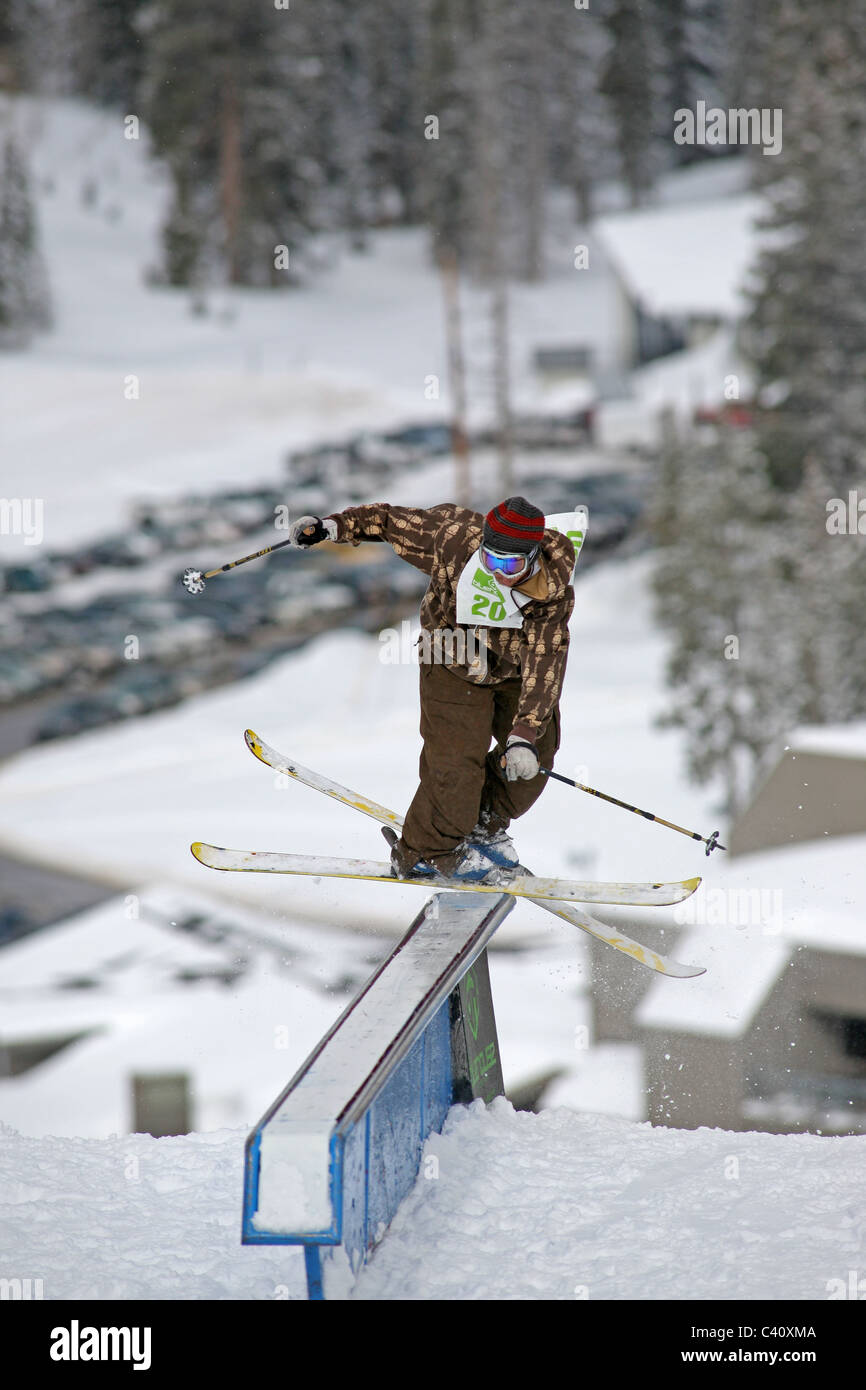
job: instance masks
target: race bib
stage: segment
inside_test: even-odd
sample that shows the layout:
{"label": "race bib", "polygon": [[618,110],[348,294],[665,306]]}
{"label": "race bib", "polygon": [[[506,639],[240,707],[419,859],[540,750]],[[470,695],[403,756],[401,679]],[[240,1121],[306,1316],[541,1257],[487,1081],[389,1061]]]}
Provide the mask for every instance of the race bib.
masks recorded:
{"label": "race bib", "polygon": [[459,579],[457,589],[457,623],[472,626],[481,626],[503,628],[517,628],[522,626],[523,620],[521,609],[530,599],[498,584],[494,576],[484,568],[480,548],[469,559]]}
{"label": "race bib", "polygon": [[[480,549],[468,559],[458,582],[456,598],[457,622],[464,625],[503,628],[520,628],[523,623],[522,608],[531,601],[530,597],[498,584],[495,577],[483,566]],[[584,541],[588,525],[588,510],[584,505],[570,512],[545,517],[545,528],[558,531],[569,537],[573,543],[575,566]]]}

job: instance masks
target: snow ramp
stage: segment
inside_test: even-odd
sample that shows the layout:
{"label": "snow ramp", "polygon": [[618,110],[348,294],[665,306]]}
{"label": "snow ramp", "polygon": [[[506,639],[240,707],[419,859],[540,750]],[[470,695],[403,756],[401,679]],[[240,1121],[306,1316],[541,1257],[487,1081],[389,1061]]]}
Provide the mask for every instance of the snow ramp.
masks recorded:
{"label": "snow ramp", "polygon": [[[358,1276],[353,1300],[462,1302],[561,1301],[587,1304],[580,1327],[597,1329],[599,1304],[620,1300],[633,1306],[604,1324],[609,1354],[629,1353],[614,1340],[634,1324],[635,1302],[663,1302],[666,1309],[638,1320],[644,1356],[691,1347],[688,1325],[755,1325],[758,1334],[745,1344],[759,1349],[815,1351],[815,1338],[784,1340],[787,1326],[812,1325],[820,1303],[833,1314],[819,1343],[818,1366],[828,1364],[838,1338],[862,1334],[862,1312],[851,1304],[866,1297],[866,1137],[674,1129],[560,1108],[534,1113],[516,1110],[503,1098],[452,1108],[441,1131],[429,1135],[417,1181],[391,1224],[387,1238]],[[783,1336],[761,1337],[761,1326],[783,1326]],[[739,1313],[720,1311],[725,1303],[737,1306]]]}

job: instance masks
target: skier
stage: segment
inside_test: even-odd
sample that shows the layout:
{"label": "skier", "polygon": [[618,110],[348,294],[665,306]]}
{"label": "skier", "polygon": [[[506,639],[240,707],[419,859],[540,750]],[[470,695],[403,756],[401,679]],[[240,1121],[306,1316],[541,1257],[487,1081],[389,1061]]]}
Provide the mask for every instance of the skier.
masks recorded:
{"label": "skier", "polygon": [[534,804],[546,784],[539,766],[550,767],[560,742],[559,702],[569,646],[568,622],[575,602],[571,579],[576,556],[570,538],[545,528],[544,513],[519,495],[497,504],[486,516],[450,503],[424,510],[381,503],[352,507],[327,517],[303,516],[290,525],[291,544],[304,548],[328,539],[337,543],[388,542],[397,554],[431,577],[421,607],[422,643],[420,667],[421,733],[420,784],[406,816],[401,837],[391,847],[391,872],[398,878],[437,873],[479,882],[519,864],[507,827]]}

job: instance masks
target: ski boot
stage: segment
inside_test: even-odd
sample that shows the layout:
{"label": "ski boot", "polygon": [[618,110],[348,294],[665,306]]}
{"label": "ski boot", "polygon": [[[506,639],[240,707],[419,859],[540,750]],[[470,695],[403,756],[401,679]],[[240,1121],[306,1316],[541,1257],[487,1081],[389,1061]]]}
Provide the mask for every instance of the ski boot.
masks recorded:
{"label": "ski boot", "polygon": [[[398,878],[445,878],[469,883],[476,882],[495,881],[503,872],[519,866],[511,845],[511,856],[502,844],[499,836],[489,837],[489,843],[466,840],[451,854],[435,865],[427,860],[414,858],[414,852],[409,850],[390,827],[383,827],[382,832],[391,847],[391,873]],[[503,831],[501,837],[510,847],[511,843]]]}
{"label": "ski boot", "polygon": [[463,883],[495,883],[502,874],[520,867],[512,842],[503,831],[487,836],[484,841],[466,840],[447,858],[435,865],[428,860],[414,858],[414,852],[400,840],[389,826],[382,826],[382,833],[391,848],[391,871],[394,878],[456,878]]}
{"label": "ski boot", "polygon": [[489,861],[500,868],[509,869],[516,869],[520,867],[520,861],[512,840],[503,829],[491,835],[486,835],[475,830],[466,841],[467,848],[474,848]]}
{"label": "ski boot", "polygon": [[506,858],[502,850],[491,843],[480,842],[474,839],[466,839],[459,848],[460,854],[456,864],[448,873],[449,878],[467,882],[475,882],[494,883],[501,880],[503,876],[508,877],[510,871],[517,867],[517,858]]}
{"label": "ski boot", "polygon": [[392,876],[399,878],[437,877],[437,871],[433,865],[424,859],[414,859],[414,852],[408,850],[404,843],[390,827],[382,827],[382,833],[391,848],[390,865]]}
{"label": "ski boot", "polygon": [[490,829],[490,812],[483,811],[478,823],[466,840],[466,844],[477,848],[494,864],[506,869],[516,869],[520,866],[518,854],[511,838],[502,827],[495,830]]}

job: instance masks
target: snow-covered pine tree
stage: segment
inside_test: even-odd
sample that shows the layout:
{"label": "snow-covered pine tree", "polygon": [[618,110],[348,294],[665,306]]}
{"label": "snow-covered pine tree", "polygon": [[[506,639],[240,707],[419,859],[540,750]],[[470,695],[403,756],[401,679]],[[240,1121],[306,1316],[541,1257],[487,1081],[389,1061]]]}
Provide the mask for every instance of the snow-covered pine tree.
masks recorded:
{"label": "snow-covered pine tree", "polygon": [[473,245],[476,266],[490,290],[490,343],[491,377],[498,455],[499,486],[505,495],[513,491],[513,439],[511,413],[509,305],[508,284],[515,262],[511,191],[514,110],[513,97],[506,89],[506,73],[514,35],[513,14],[503,14],[502,0],[482,0],[479,6],[478,73],[478,117],[475,135],[476,196],[472,205],[474,214]]}
{"label": "snow-covered pine tree", "polygon": [[0,0],[0,91],[11,91],[16,89],[20,83],[20,74],[21,62],[19,48],[19,35],[14,17],[12,0]]}
{"label": "snow-covered pine tree", "polygon": [[[319,224],[318,207],[323,181],[318,120],[329,77],[316,60],[315,45],[306,23],[310,17],[298,7],[268,13],[248,28],[248,10],[242,6],[241,42],[256,57],[244,65],[236,85],[239,205],[237,237],[239,276],[248,284],[283,286],[297,281],[306,243]],[[274,245],[287,245],[290,255],[290,274],[275,266]]]}
{"label": "snow-covered pine tree", "polygon": [[89,99],[116,106],[122,106],[127,113],[135,110],[136,92],[141,75],[144,49],[136,22],[150,0],[75,0],[77,11],[75,26],[78,42],[76,82],[78,92]]}
{"label": "snow-covered pine tree", "polygon": [[153,134],[155,151],[167,160],[174,182],[174,197],[164,235],[167,279],[174,284],[192,284],[206,266],[219,264],[221,278],[233,284],[280,285],[287,283],[286,272],[275,265],[275,247],[287,245],[291,262],[311,230],[322,173],[315,157],[319,135],[316,123],[319,67],[312,62],[306,11],[302,8],[250,7],[242,0],[225,0],[216,8],[206,0],[155,0],[148,14],[143,92],[145,114]]}
{"label": "snow-covered pine tree", "polygon": [[552,74],[554,62],[559,63],[560,102],[568,80],[556,49],[562,16],[550,8],[528,8],[507,0],[486,0],[470,8],[450,0],[431,0],[423,69],[424,115],[438,121],[438,134],[425,140],[422,174],[425,212],[438,246],[456,252],[463,265],[493,280],[501,267],[506,277],[536,279],[543,275],[547,201],[551,181],[568,182],[571,166],[553,171],[550,160],[558,137],[552,122],[557,110]]}
{"label": "snow-covered pine tree", "polygon": [[702,145],[676,145],[672,139],[675,112],[682,108],[694,111],[698,100],[704,100],[708,106],[724,104],[727,53],[726,40],[725,10],[721,0],[652,0],[652,25],[658,36],[661,55],[659,132],[665,137],[667,157],[680,164],[692,163],[718,153],[718,147]]}
{"label": "snow-covered pine tree", "polygon": [[459,0],[432,0],[422,66],[423,128],[419,128],[419,157],[422,207],[432,236],[434,259],[455,256],[461,264],[469,255],[472,236],[472,196],[476,169],[473,131],[478,115],[477,79],[479,31],[477,10]]}
{"label": "snow-covered pine tree", "polygon": [[589,223],[594,213],[594,190],[600,180],[616,174],[615,151],[610,114],[598,88],[601,74],[609,59],[610,35],[595,10],[559,6],[551,17],[549,55],[547,59],[551,179],[557,185],[569,188],[574,194],[578,222]]}
{"label": "snow-covered pine tree", "polygon": [[673,697],[662,724],[684,729],[689,772],[699,781],[721,775],[730,811],[740,804],[767,752],[795,727],[809,723],[843,722],[863,716],[866,705],[866,534],[860,534],[859,498],[866,502],[866,486],[834,499],[831,481],[818,457],[807,459],[799,489],[790,493],[772,486],[766,464],[751,432],[727,429],[712,443],[682,438],[669,426],[664,434],[653,522],[658,546],[654,578],[657,615],[672,637],[667,674]]}
{"label": "snow-covered pine tree", "polygon": [[[784,112],[783,151],[772,158],[755,157],[756,175],[770,202],[769,233],[758,268],[758,283],[742,343],[751,357],[764,410],[758,416],[758,436],[772,482],[785,499],[785,524],[773,538],[779,556],[776,581],[766,594],[767,638],[776,656],[767,677],[779,725],[855,718],[866,710],[866,647],[862,614],[866,605],[866,537],[859,534],[857,506],[866,496],[866,252],[862,228],[866,221],[866,12],[832,0],[818,10],[800,0],[774,0],[769,12],[772,34],[763,47],[765,100]],[[828,533],[828,509],[834,501],[848,509],[854,495],[854,529]]]}
{"label": "snow-covered pine tree", "polygon": [[[862,619],[866,603],[866,536],[848,527],[849,492],[837,499],[845,518],[841,528],[835,524],[834,487],[823,460],[813,454],[806,459],[799,489],[784,497],[784,521],[772,538],[776,582],[768,588],[764,615],[765,639],[773,654],[767,680],[771,690],[776,735],[801,723],[816,724],[843,722],[863,716],[866,707],[866,625]],[[858,496],[866,498],[862,486]]]}
{"label": "snow-covered pine tree", "polygon": [[315,159],[323,171],[326,190],[322,205],[322,220],[327,227],[349,229],[354,245],[363,246],[366,228],[384,221],[423,221],[421,144],[425,111],[423,72],[429,0],[408,6],[398,0],[379,0],[375,6],[359,6],[351,0],[319,0],[308,16],[310,66],[319,72],[315,127],[318,137]]}
{"label": "snow-covered pine tree", "polygon": [[664,434],[659,482],[653,509],[655,534],[659,545],[654,581],[657,614],[673,637],[666,671],[672,699],[661,723],[684,730],[689,772],[699,781],[721,778],[729,811],[741,801],[757,760],[778,728],[767,726],[768,649],[762,606],[773,576],[773,546],[767,543],[781,506],[767,481],[764,463],[748,433],[724,428],[712,442],[680,437],[670,420]]}
{"label": "snow-covered pine tree", "polygon": [[549,94],[550,64],[557,13],[551,6],[527,7],[508,0],[488,0],[480,7],[483,18],[481,60],[487,70],[478,76],[492,103],[493,129],[489,120],[479,126],[478,164],[495,164],[501,188],[499,215],[502,223],[504,264],[508,275],[533,282],[541,279],[544,269],[544,240],[547,221],[547,199],[549,187],[550,107]]}
{"label": "snow-covered pine tree", "polygon": [[323,207],[325,225],[347,231],[354,250],[365,248],[367,230],[377,217],[373,169],[377,116],[373,82],[374,60],[371,14],[349,0],[321,0],[315,11],[315,26],[311,37],[309,62],[318,68],[322,102],[317,106],[316,149],[310,151],[323,170],[327,194]]}
{"label": "snow-covered pine tree", "polygon": [[15,37],[16,78],[22,90],[49,95],[74,95],[80,91],[80,65],[91,35],[83,31],[83,0],[8,0],[12,26]]}
{"label": "snow-covered pine tree", "polygon": [[378,0],[375,5],[363,7],[372,109],[372,141],[369,153],[374,201],[379,215],[395,215],[408,223],[421,220],[421,201],[419,149],[425,110],[422,99],[421,73],[431,0],[416,0],[411,6],[403,0]]}
{"label": "snow-covered pine tree", "polygon": [[19,144],[13,133],[7,133],[0,144],[0,346],[20,346],[26,343],[35,331],[47,329],[51,322],[50,293],[46,267],[40,250],[35,210],[31,195],[27,167]]}
{"label": "snow-covered pine tree", "polygon": [[743,341],[753,363],[760,397],[769,407],[760,419],[760,441],[778,487],[796,488],[808,456],[820,458],[830,484],[838,491],[866,472],[866,236],[866,9],[833,0],[816,7],[801,0],[778,0],[774,41],[769,46],[764,86],[770,105],[784,110],[782,153],[754,159],[756,176],[772,207],[766,225],[770,233],[757,269],[758,281]]}
{"label": "snow-covered pine tree", "polygon": [[721,40],[724,54],[719,68],[722,106],[728,108],[772,107],[772,93],[768,80],[773,66],[772,53],[779,6],[787,0],[724,0],[721,24]]}
{"label": "snow-covered pine tree", "polygon": [[611,41],[600,79],[599,90],[608,101],[614,127],[621,174],[632,205],[637,206],[646,201],[659,164],[657,38],[649,10],[631,0],[605,0],[601,13]]}

